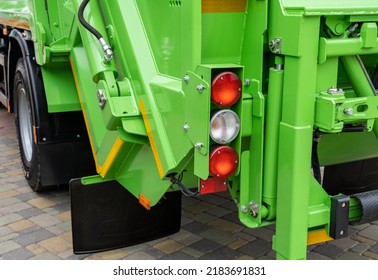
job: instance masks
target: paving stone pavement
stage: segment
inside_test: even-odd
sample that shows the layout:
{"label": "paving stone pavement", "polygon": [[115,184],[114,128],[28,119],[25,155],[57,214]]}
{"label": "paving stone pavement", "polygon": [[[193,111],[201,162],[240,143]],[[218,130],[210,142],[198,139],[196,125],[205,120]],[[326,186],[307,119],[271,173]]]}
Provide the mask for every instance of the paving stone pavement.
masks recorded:
{"label": "paving stone pavement", "polygon": [[[68,190],[67,186],[39,194],[34,193],[27,184],[22,172],[15,132],[13,116],[8,114],[4,108],[0,108],[0,259],[11,260],[39,259],[46,260],[55,259],[59,260],[64,259],[116,260],[123,259],[143,260],[160,259],[201,259],[205,260],[212,259],[228,260],[237,259],[274,259],[276,254],[272,250],[272,237],[275,231],[274,226],[255,229],[247,229],[238,222],[236,211],[236,206],[227,193],[223,193],[195,198],[183,197],[182,216],[182,227],[179,232],[167,237],[130,247],[94,254],[74,255],[72,248],[70,206]],[[349,227],[349,237],[307,247],[308,248],[307,259],[314,260],[328,260],[332,259],[347,260],[366,260],[373,259],[378,260],[378,221],[372,223]]]}

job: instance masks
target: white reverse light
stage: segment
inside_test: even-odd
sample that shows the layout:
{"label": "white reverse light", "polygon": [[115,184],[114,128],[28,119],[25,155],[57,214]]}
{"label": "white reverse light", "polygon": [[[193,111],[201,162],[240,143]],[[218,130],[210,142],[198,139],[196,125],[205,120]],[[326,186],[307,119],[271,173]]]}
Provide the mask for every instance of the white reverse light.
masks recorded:
{"label": "white reverse light", "polygon": [[234,140],[237,136],[239,132],[240,128],[240,121],[238,115],[234,112],[230,110],[226,109],[227,110],[221,110],[216,112],[212,117],[210,123],[211,124],[210,131],[210,136],[216,143],[221,144],[225,144],[230,142]]}

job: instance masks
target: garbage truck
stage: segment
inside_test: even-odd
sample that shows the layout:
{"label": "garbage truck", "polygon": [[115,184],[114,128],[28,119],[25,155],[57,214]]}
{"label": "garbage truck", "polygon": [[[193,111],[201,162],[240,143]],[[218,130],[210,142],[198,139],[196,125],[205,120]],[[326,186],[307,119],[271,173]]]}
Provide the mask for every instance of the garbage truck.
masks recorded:
{"label": "garbage truck", "polygon": [[14,115],[23,170],[30,187],[38,193],[69,182],[70,190],[74,253],[87,253],[122,247],[169,235],[180,230],[182,195],[194,197],[228,191],[235,204],[240,222],[250,229],[275,224],[272,246],[277,259],[306,259],[307,245],[348,236],[348,224],[372,222],[378,219],[378,35],[378,0],[178,0],[1,0],[0,5],[0,102]]}

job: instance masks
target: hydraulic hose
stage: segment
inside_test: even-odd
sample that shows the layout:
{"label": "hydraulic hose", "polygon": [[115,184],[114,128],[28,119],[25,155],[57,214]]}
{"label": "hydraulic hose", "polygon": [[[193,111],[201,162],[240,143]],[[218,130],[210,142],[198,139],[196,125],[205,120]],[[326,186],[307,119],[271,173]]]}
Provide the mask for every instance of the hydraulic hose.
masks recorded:
{"label": "hydraulic hose", "polygon": [[87,22],[84,18],[84,11],[90,0],[83,0],[83,1],[80,6],[78,12],[78,18],[81,24],[90,32],[99,40],[103,37],[102,36],[99,32],[98,30],[97,30]]}
{"label": "hydraulic hose", "polygon": [[78,13],[78,17],[79,21],[83,26],[84,27],[97,38],[103,49],[105,54],[104,57],[104,62],[109,63],[113,56],[113,53],[110,47],[105,40],[98,30],[97,30],[86,21],[84,17],[84,11],[90,0],[83,0],[79,7]]}

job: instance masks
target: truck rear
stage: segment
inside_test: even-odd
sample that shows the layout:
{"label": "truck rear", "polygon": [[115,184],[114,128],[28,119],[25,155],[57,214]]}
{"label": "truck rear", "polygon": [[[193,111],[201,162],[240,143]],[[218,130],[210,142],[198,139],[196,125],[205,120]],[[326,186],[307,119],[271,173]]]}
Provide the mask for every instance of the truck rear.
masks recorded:
{"label": "truck rear", "polygon": [[177,1],[117,0],[64,0],[17,1],[8,0],[0,2],[0,101],[15,117],[21,157],[26,179],[35,191],[43,191],[59,184],[70,183],[74,249],[76,253],[99,251],[143,242],[173,233],[180,229],[181,195],[194,197],[229,190],[242,225],[252,228],[275,224],[277,230],[272,244],[278,259],[305,259],[307,245],[347,236],[348,224],[378,220],[378,124],[375,120],[378,116],[378,40],[377,36],[378,0],[345,1],[269,0],[186,0]]}

